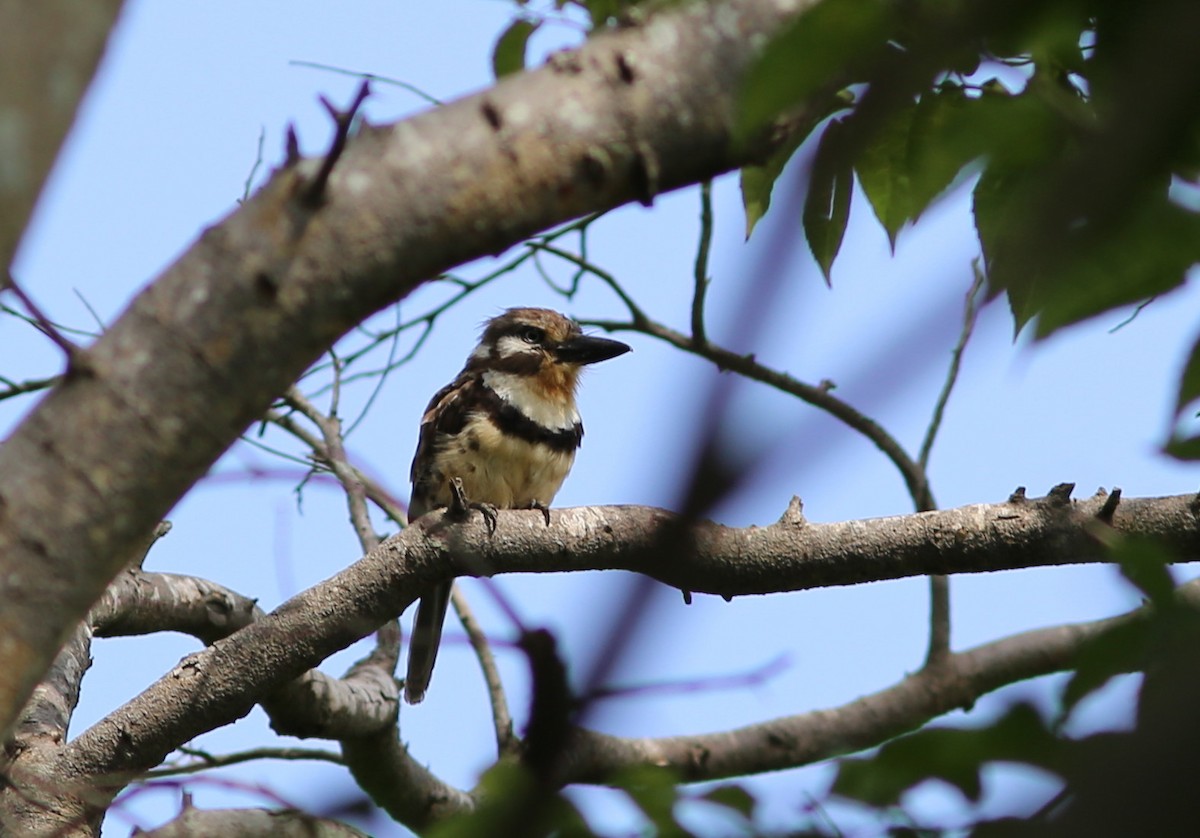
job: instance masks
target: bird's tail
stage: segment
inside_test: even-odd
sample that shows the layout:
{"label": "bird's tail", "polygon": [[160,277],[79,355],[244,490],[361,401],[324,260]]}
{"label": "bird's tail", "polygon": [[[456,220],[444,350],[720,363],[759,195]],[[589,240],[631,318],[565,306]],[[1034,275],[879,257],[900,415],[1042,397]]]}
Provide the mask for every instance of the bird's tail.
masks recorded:
{"label": "bird's tail", "polygon": [[439,585],[420,599],[413,626],[409,649],[405,687],[405,701],[410,704],[416,704],[422,701],[430,682],[437,655],[453,583],[449,582]]}

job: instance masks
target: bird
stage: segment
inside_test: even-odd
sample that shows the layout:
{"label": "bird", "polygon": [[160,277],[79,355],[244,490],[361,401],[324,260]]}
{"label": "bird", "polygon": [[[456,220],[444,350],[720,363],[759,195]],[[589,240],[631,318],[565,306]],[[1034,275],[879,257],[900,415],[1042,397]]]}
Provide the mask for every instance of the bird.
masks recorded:
{"label": "bird", "polygon": [[[438,507],[479,510],[491,532],[496,528],[496,509],[537,509],[543,513],[547,527],[551,522],[549,507],[571,469],[584,432],[575,400],[582,367],[626,354],[631,348],[620,341],[584,334],[578,322],[546,308],[510,308],[485,323],[479,340],[458,376],[434,395],[421,419],[419,438],[410,473],[412,492],[407,516],[410,523]],[[423,700],[431,679],[453,583],[445,581],[421,595],[410,640],[405,685],[405,702],[415,705]]]}

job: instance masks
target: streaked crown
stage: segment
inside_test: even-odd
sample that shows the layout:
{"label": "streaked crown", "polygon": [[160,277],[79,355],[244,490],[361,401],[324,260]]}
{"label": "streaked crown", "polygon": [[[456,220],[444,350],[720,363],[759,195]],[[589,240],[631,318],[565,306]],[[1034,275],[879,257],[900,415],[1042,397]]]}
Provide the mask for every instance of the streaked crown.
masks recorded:
{"label": "streaked crown", "polygon": [[551,372],[568,373],[572,380],[579,367],[611,358],[629,351],[627,344],[608,339],[584,335],[578,323],[555,311],[542,308],[512,308],[486,322],[479,343],[468,360],[467,369],[481,369],[531,376]]}

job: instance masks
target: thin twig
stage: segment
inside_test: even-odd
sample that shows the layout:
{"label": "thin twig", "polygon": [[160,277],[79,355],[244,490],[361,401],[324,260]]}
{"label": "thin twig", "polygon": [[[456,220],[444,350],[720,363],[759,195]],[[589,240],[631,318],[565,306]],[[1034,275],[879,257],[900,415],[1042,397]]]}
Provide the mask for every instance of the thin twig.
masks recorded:
{"label": "thin twig", "polygon": [[894,437],[875,421],[835,396],[825,387],[801,382],[790,375],[762,365],[753,356],[739,355],[710,342],[703,348],[696,347],[690,338],[660,323],[645,318],[642,323],[604,320],[584,320],[585,324],[610,331],[635,331],[661,340],[673,346],[708,360],[724,370],[729,370],[789,394],[830,414],[874,443],[898,469],[912,497],[928,497],[930,493],[924,472]]}
{"label": "thin twig", "polygon": [[260,127],[260,132],[257,143],[257,151],[254,163],[244,183],[243,193],[240,202],[243,203],[249,198],[254,179],[263,162],[264,158],[265,127]]}
{"label": "thin twig", "polygon": [[[367,498],[396,523],[402,526],[406,520],[407,513],[398,500],[378,483],[351,465],[355,477],[362,483]],[[312,449],[317,459],[324,461],[327,455],[324,442],[319,438],[301,426],[290,416],[269,410],[265,417],[267,421],[281,428],[301,440]],[[289,455],[284,455],[287,459],[302,463],[306,461]],[[253,443],[254,441],[243,437],[243,441]],[[311,467],[313,464],[310,460],[307,464]]]}
{"label": "thin twig", "polygon": [[320,458],[331,470],[344,487],[351,521],[364,552],[369,552],[379,545],[380,539],[371,524],[366,503],[366,489],[359,472],[349,462],[341,440],[340,423],[336,416],[323,414],[296,389],[292,387],[284,397],[285,403],[312,421],[321,432],[324,444],[320,450],[314,449],[314,455]]}
{"label": "thin twig", "polygon": [[46,378],[36,379],[30,379],[23,382],[14,382],[6,378],[2,380],[9,386],[0,391],[0,401],[15,397],[23,394],[35,392],[49,388],[55,385],[61,380],[61,376],[51,376]]}
{"label": "thin twig", "polygon": [[583,268],[609,286],[625,305],[630,315],[630,322],[607,320],[583,320],[582,323],[610,331],[635,331],[656,338],[685,351],[708,360],[722,370],[729,370],[789,394],[830,414],[874,443],[898,469],[914,502],[927,508],[936,508],[924,469],[907,452],[894,437],[873,420],[833,395],[828,387],[804,383],[787,374],[760,364],[753,355],[741,355],[711,343],[700,346],[692,339],[648,317],[624,289],[612,274],[572,253],[550,245],[527,243],[532,247],[551,253]]}
{"label": "thin twig", "polygon": [[441,106],[443,102],[410,83],[368,72],[356,71],[310,61],[300,60],[290,60],[289,65],[317,69],[325,71],[355,77],[370,82],[378,82],[399,87],[417,96],[432,105]]}
{"label": "thin twig", "polygon": [[630,314],[632,322],[631,328],[640,331],[642,326],[648,325],[652,322],[624,289],[612,274],[591,263],[581,256],[543,242],[527,242],[525,246],[551,253],[584,269],[608,285],[626,307]]}
{"label": "thin twig", "polygon": [[706,290],[709,283],[708,266],[713,226],[713,219],[711,195],[711,181],[705,181],[700,185],[701,207],[700,221],[701,225],[694,270],[694,286],[691,315],[692,340],[700,347],[706,346],[707,340],[704,322],[704,310]]}
{"label": "thin twig", "polygon": [[316,749],[294,748],[259,748],[222,755],[213,755],[201,750],[187,747],[181,747],[177,749],[180,753],[198,760],[191,763],[155,769],[147,772],[145,776],[152,779],[191,774],[210,769],[263,759],[272,759],[288,761],[313,760],[342,764],[344,761],[339,753]]}
{"label": "thin twig", "polygon": [[1109,329],[1107,333],[1112,334],[1120,330],[1134,321],[1146,307],[1155,301],[1158,295],[1154,295],[1140,302],[1130,314],[1126,318]]}
{"label": "thin twig", "polygon": [[979,312],[979,297],[985,281],[977,260],[973,265],[974,279],[966,297],[963,322],[959,337],[951,355],[951,360],[942,389],[936,401],[931,419],[918,454],[918,462],[924,470],[928,468],[931,451],[942,422],[946,406],[957,381],[965,348],[973,332]]}
{"label": "thin twig", "polygon": [[671,695],[744,688],[758,686],[774,678],[789,668],[790,664],[789,656],[785,653],[754,669],[745,672],[692,680],[651,682],[643,684],[604,686],[594,689],[581,700],[588,702],[616,698],[628,698],[649,695]]}
{"label": "thin twig", "polygon": [[69,365],[77,365],[79,360],[81,351],[77,345],[65,337],[61,330],[45,315],[37,304],[28,296],[9,272],[5,271],[0,282],[0,291],[10,290],[30,316],[28,320],[62,350],[66,356]]}
{"label": "thin twig", "polygon": [[451,592],[451,602],[479,662],[486,686],[491,707],[496,737],[498,756],[502,757],[516,754],[520,741],[516,738],[502,681],[489,643],[459,586],[453,585]]}
{"label": "thin twig", "polygon": [[[953,350],[945,381],[934,406],[933,413],[918,455],[918,463],[926,475],[933,445],[942,422],[945,409],[958,378],[963,354],[977,321],[980,296],[985,280],[977,259],[972,266],[974,278],[966,297],[962,328],[957,342]],[[949,576],[934,575],[929,577],[930,605],[929,621],[930,627],[925,666],[932,666],[947,660],[951,651],[951,598]],[[925,498],[929,502],[927,506],[917,500],[917,511],[929,511],[933,509],[932,498]]]}
{"label": "thin twig", "polygon": [[96,322],[98,330],[98,334],[103,334],[106,328],[103,321],[95,309],[81,292],[76,287],[73,292],[88,312]]}
{"label": "thin twig", "polygon": [[316,206],[324,200],[328,182],[335,166],[343,154],[357,115],[363,103],[370,94],[370,84],[364,79],[349,107],[344,111],[340,110],[322,95],[319,100],[335,124],[334,137],[328,150],[322,159],[316,175],[306,185],[301,195],[303,202],[311,206]]}

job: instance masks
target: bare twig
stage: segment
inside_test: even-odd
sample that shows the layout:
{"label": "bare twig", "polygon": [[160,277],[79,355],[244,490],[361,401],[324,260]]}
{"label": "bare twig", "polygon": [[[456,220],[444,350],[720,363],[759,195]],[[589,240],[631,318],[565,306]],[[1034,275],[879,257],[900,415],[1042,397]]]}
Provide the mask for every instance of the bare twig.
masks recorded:
{"label": "bare twig", "polygon": [[23,394],[35,392],[53,387],[61,380],[61,376],[51,376],[44,378],[27,380],[23,382],[16,382],[6,378],[0,378],[7,386],[0,393],[0,401],[15,397]]}
{"label": "bare twig", "polygon": [[943,386],[936,401],[931,419],[919,451],[917,461],[924,470],[928,468],[932,449],[943,419],[944,412],[957,380],[964,351],[976,325],[979,309],[980,293],[986,281],[977,259],[972,266],[974,278],[966,297],[962,328],[957,342],[951,353],[951,359]]}
{"label": "bare twig", "polygon": [[260,132],[258,137],[256,157],[251,169],[248,174],[244,183],[243,193],[239,202],[243,203],[249,198],[254,179],[263,162],[264,156],[265,128],[260,127]]}
{"label": "bare twig", "polygon": [[316,206],[324,200],[326,187],[333,169],[344,151],[355,118],[364,101],[370,94],[370,84],[365,79],[360,86],[353,101],[345,111],[340,110],[322,95],[319,100],[335,123],[335,134],[329,149],[324,156],[316,174],[306,186],[301,195],[302,201],[310,206]]}
{"label": "bare twig", "polygon": [[709,342],[703,349],[697,348],[690,338],[641,314],[639,320],[635,314],[630,321],[586,320],[581,322],[610,331],[634,331],[654,337],[678,348],[709,360],[722,369],[726,369],[790,394],[832,415],[874,443],[897,468],[913,498],[930,497],[930,491],[924,471],[907,453],[897,440],[876,422],[833,394],[828,387],[801,382],[790,375],[765,366],[750,355],[740,355]]}
{"label": "bare twig", "polygon": [[0,277],[0,292],[10,290],[30,316],[30,322],[64,352],[70,369],[78,370],[82,349],[65,336],[60,328],[47,317],[36,303],[20,286],[10,272],[6,271]]}
{"label": "bare twig", "polygon": [[[965,348],[973,332],[977,319],[980,295],[985,283],[985,278],[977,259],[972,266],[974,278],[966,297],[962,328],[957,342],[953,350],[945,381],[936,401],[932,416],[918,455],[918,463],[927,476],[930,455],[943,418],[945,409],[958,377]],[[930,602],[930,630],[925,665],[930,666],[940,663],[951,653],[951,598],[949,577],[935,574],[929,578]],[[918,511],[927,511],[933,508],[931,496],[923,499],[915,498]],[[928,502],[928,508],[922,505],[923,500]]]}
{"label": "bare twig", "polygon": [[329,72],[356,77],[368,82],[377,82],[398,87],[412,93],[432,105],[439,106],[444,103],[414,85],[403,81],[369,72],[357,71],[305,60],[290,60],[289,65],[317,69]]}
{"label": "bare twig", "polygon": [[[342,441],[340,421],[335,414],[324,415],[296,389],[292,387],[284,397],[284,402],[314,423],[321,432],[324,444],[313,448],[314,457],[330,468],[345,489],[351,522],[364,552],[368,552],[376,547],[380,540],[371,523],[366,503],[367,493],[361,473],[349,463]],[[335,386],[335,403],[337,390]]]}
{"label": "bare twig", "polygon": [[637,684],[605,686],[593,690],[582,700],[590,701],[658,695],[687,694],[719,690],[742,689],[761,685],[786,670],[790,664],[788,655],[782,654],[764,664],[749,671],[705,678]]}
{"label": "bare twig", "polygon": [[519,745],[514,730],[503,685],[489,643],[459,586],[455,584],[451,591],[451,602],[479,662],[486,686],[491,707],[496,738],[498,755],[502,757],[514,754]]}
{"label": "bare twig", "polygon": [[706,290],[709,283],[708,266],[713,226],[713,220],[711,194],[711,181],[705,181],[700,186],[701,205],[700,224],[700,236],[696,256],[694,272],[694,287],[691,314],[692,339],[698,347],[703,348],[707,343],[704,321],[704,310]]}
{"label": "bare twig", "polygon": [[340,754],[320,749],[296,748],[257,748],[228,754],[214,755],[200,749],[183,746],[177,749],[182,754],[193,759],[191,762],[155,769],[146,773],[146,777],[153,779],[190,774],[214,768],[223,767],[251,761],[269,759],[287,761],[312,760],[343,764],[343,760]]}

